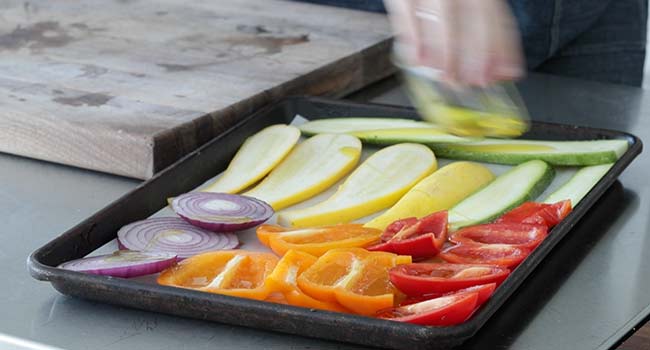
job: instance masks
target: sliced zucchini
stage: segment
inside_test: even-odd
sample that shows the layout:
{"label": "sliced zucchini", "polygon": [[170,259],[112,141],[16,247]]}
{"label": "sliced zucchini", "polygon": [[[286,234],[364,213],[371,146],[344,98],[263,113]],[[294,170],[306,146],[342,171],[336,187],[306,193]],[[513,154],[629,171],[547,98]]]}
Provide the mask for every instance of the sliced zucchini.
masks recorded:
{"label": "sliced zucchini", "polygon": [[449,210],[449,220],[452,230],[467,226],[491,221],[507,211],[516,207],[526,201],[535,199],[552,181],[555,173],[553,168],[545,162],[538,160],[532,160],[516,166],[498,177],[488,185],[479,191],[473,194]]}
{"label": "sliced zucchini", "polygon": [[300,137],[300,132],[296,127],[278,124],[270,126],[265,128],[247,139],[240,148],[221,177],[217,179],[214,183],[201,190],[207,192],[236,193],[252,185],[257,182],[269,173],[276,165],[280,163],[291,150],[297,142]]}
{"label": "sliced zucchini", "polygon": [[296,226],[300,227],[329,225],[349,222],[389,207],[398,201],[405,193],[422,179],[432,173],[437,167],[437,161],[432,151],[424,145],[404,143],[384,148],[373,154],[354,171],[350,175],[340,187],[336,193],[326,200],[313,206],[302,209],[290,210],[279,213],[278,221],[281,225]]}
{"label": "sliced zucchini", "polygon": [[429,144],[437,156],[445,158],[469,160],[503,164],[518,164],[535,159],[542,160],[554,165],[575,166],[595,165],[615,162],[628,148],[628,142],[622,139],[608,140],[578,141],[547,141],[487,139],[479,141],[459,144]]}
{"label": "sliced zucchini", "polygon": [[433,124],[415,120],[394,118],[328,118],[310,121],[299,126],[299,129],[306,135],[313,135],[321,133],[349,133],[359,131],[379,130],[388,129],[400,129],[423,128],[429,129],[436,128]]}
{"label": "sliced zucchini", "polygon": [[383,129],[359,131],[348,132],[359,138],[365,143],[377,145],[391,145],[406,142],[411,142],[424,144],[447,143],[463,143],[470,142],[471,140],[446,133],[437,128],[434,127],[430,128],[405,128]]}
{"label": "sliced zucchini", "polygon": [[609,170],[614,165],[612,164],[607,164],[585,167],[577,171],[572,178],[551,194],[543,201],[546,203],[555,203],[560,201],[569,199],[574,208],[580,201],[598,182]]}
{"label": "sliced zucchini", "polygon": [[330,187],[353,169],[359,161],[362,146],[360,140],[353,136],[345,134],[319,134],[296,146],[290,153],[278,166],[274,168],[268,176],[254,188],[243,194],[266,201],[276,210],[283,208],[310,198],[316,195]]}

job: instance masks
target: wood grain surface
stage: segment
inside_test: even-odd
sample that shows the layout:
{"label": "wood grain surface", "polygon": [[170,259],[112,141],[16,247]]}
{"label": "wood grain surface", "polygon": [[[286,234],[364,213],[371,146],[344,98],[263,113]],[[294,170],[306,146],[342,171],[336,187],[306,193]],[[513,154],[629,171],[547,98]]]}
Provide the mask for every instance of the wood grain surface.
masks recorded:
{"label": "wood grain surface", "polygon": [[616,350],[646,350],[650,349],[650,323],[647,323],[640,328]]}
{"label": "wood grain surface", "polygon": [[341,96],[393,73],[388,57],[390,31],[383,15],[296,2],[275,0],[98,0],[36,1],[2,0],[0,7],[0,151],[138,178],[147,178],[224,130],[243,116],[266,104],[288,95],[301,94]]}

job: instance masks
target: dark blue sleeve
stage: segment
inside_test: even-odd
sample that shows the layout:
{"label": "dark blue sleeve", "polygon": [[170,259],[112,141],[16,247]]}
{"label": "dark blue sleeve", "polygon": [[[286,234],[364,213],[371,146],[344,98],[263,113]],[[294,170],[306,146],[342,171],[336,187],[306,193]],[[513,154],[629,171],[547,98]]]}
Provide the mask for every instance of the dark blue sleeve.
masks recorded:
{"label": "dark blue sleeve", "polygon": [[645,56],[647,21],[647,0],[509,0],[511,6],[519,25],[528,67],[533,70],[585,79],[639,86],[642,81]]}
{"label": "dark blue sleeve", "polygon": [[375,12],[385,13],[386,11],[382,0],[295,0],[297,1],[308,2],[318,4],[335,6],[348,8],[366,11]]}

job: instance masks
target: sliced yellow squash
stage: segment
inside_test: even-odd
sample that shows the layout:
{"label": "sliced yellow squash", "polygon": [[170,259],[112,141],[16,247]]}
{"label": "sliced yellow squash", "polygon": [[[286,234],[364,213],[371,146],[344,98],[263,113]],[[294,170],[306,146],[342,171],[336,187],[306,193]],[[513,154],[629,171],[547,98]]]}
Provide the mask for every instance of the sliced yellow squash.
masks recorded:
{"label": "sliced yellow squash", "polygon": [[296,226],[300,227],[328,225],[348,222],[365,216],[389,207],[399,200],[406,192],[423,178],[432,173],[437,167],[437,162],[433,153],[429,148],[418,144],[405,143],[388,147],[380,150],[371,156],[356,169],[330,198],[316,205],[306,208],[281,212],[278,217],[278,222],[283,225]]}
{"label": "sliced yellow squash", "polygon": [[300,136],[300,131],[297,127],[279,124],[270,126],[260,131],[247,139],[238,151],[221,177],[214,183],[203,189],[202,191],[210,192],[237,193],[254,184],[265,176],[287,156],[298,140]]}
{"label": "sliced yellow squash", "polygon": [[310,138],[296,147],[261,183],[244,194],[266,201],[276,210],[281,209],[312,197],[327,189],[352,170],[359,161],[362,146],[360,140],[354,136],[343,134],[320,134]]}
{"label": "sliced yellow squash", "polygon": [[395,205],[379,216],[364,225],[366,227],[384,230],[388,225],[397,220],[409,217],[415,217],[420,218],[435,212],[449,209],[468,196],[486,185],[494,179],[493,173],[486,167],[477,163],[461,161],[447,165],[422,180],[402,197]]}

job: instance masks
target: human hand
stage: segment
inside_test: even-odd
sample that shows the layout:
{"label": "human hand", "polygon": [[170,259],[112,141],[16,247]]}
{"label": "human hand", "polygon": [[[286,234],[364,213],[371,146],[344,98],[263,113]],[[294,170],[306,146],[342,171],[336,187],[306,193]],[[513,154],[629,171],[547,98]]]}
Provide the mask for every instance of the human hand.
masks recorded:
{"label": "human hand", "polygon": [[516,23],[506,0],[385,0],[393,26],[397,34],[397,43],[403,60],[410,65],[425,65],[440,70],[444,81],[453,84],[476,86],[484,86],[498,81],[519,79],[524,75],[524,63],[519,34]]}

